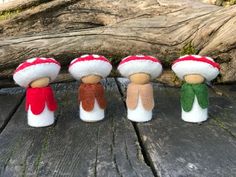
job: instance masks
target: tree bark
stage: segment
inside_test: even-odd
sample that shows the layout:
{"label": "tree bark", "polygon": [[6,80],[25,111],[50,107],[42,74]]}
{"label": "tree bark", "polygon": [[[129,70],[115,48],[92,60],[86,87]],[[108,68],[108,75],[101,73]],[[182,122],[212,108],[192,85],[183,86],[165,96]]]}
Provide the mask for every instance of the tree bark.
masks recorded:
{"label": "tree bark", "polygon": [[[7,20],[0,21],[0,31],[1,35],[0,52],[0,77],[3,79],[10,79],[13,71],[22,61],[35,56],[53,57],[61,62],[64,71],[66,71],[68,65],[72,59],[86,53],[94,53],[101,54],[112,60],[114,66],[125,56],[133,54],[148,54],[158,57],[163,63],[166,69],[170,68],[171,62],[184,53],[188,53],[188,47],[194,50],[196,54],[207,55],[212,57],[221,64],[221,76],[217,78],[217,82],[231,82],[236,80],[236,6],[233,6],[225,8],[207,4],[194,0],[147,0],[143,1],[137,0],[56,0],[52,1],[46,1],[31,8],[22,9],[16,16]],[[5,10],[0,9],[0,13]]]}

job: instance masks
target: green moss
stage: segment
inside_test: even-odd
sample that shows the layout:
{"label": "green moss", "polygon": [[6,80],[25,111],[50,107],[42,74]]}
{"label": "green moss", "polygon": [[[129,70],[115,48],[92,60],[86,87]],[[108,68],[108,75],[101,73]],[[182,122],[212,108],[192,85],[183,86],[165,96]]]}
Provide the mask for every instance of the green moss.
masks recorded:
{"label": "green moss", "polygon": [[186,55],[189,54],[197,54],[197,50],[196,49],[192,43],[193,42],[190,42],[188,43],[184,46],[180,52],[180,56]]}
{"label": "green moss", "polygon": [[231,5],[235,5],[236,4],[236,0],[232,0],[230,1]]}
{"label": "green moss", "polygon": [[6,20],[12,18],[20,13],[20,10],[18,9],[16,10],[8,11],[4,11],[0,12],[0,22],[2,20]]}
{"label": "green moss", "polygon": [[229,1],[230,5],[232,5],[236,4],[236,0],[231,0]]}
{"label": "green moss", "polygon": [[119,76],[119,72],[115,69],[114,68],[117,68],[119,63],[120,63],[120,61],[126,56],[120,55],[122,56],[115,55],[111,55],[107,57],[110,62],[111,62],[113,67],[112,71],[111,72],[111,76],[115,77]]}
{"label": "green moss", "polygon": [[236,4],[236,0],[216,0],[216,5],[221,6],[227,7],[233,5],[235,5]]}
{"label": "green moss", "polygon": [[223,5],[225,6],[234,5],[236,4],[236,0],[226,0],[228,1],[224,1]]}
{"label": "green moss", "polygon": [[42,4],[45,3],[52,1],[53,0],[40,0],[36,1],[34,3],[34,1],[30,3],[26,3],[25,5],[17,7],[7,10],[0,11],[0,21],[2,20],[6,20],[12,18],[16,16],[23,11],[24,11],[28,9],[33,9],[33,8]]}
{"label": "green moss", "polygon": [[109,55],[111,56],[108,55],[107,57],[109,61],[116,65],[118,65],[121,60],[125,57],[127,56],[121,55]]}
{"label": "green moss", "polygon": [[26,165],[27,161],[26,163],[27,158],[25,158],[23,163],[22,164],[22,173],[21,177],[26,177],[26,171],[27,163]]}
{"label": "green moss", "polygon": [[213,119],[218,126],[227,131],[229,131],[227,127],[225,125],[220,119],[221,118],[216,117],[214,118]]}
{"label": "green moss", "polygon": [[40,165],[40,163],[42,159],[43,153],[45,153],[48,148],[49,138],[52,134],[54,130],[53,128],[50,128],[44,138],[42,144],[41,149],[38,154],[36,158],[36,160],[34,164],[34,167],[37,173],[38,173]]}

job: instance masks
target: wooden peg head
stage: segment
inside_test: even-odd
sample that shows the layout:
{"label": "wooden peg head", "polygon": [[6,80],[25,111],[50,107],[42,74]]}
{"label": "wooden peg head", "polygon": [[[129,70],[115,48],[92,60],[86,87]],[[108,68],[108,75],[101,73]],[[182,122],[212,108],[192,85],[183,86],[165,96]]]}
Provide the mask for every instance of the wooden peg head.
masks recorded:
{"label": "wooden peg head", "polygon": [[50,79],[47,77],[42,77],[44,78],[40,78],[36,80],[35,80],[29,84],[31,85],[30,86],[33,88],[41,88],[45,87],[49,85]]}
{"label": "wooden peg head", "polygon": [[199,84],[204,82],[205,78],[199,74],[188,74],[190,75],[185,75],[184,78],[185,81],[190,84]]}
{"label": "wooden peg head", "polygon": [[145,84],[149,83],[151,78],[149,74],[143,73],[138,73],[131,75],[129,78],[132,83],[139,84]]}
{"label": "wooden peg head", "polygon": [[82,82],[86,84],[96,84],[100,82],[102,78],[101,76],[95,75],[87,75],[89,76],[85,76],[81,78]]}

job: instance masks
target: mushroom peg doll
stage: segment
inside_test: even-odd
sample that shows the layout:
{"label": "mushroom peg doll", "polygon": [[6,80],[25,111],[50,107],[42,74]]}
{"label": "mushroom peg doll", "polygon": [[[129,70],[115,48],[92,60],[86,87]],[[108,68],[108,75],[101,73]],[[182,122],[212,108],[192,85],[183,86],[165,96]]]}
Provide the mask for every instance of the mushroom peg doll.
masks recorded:
{"label": "mushroom peg doll", "polygon": [[86,122],[94,122],[102,120],[105,116],[104,111],[106,107],[106,102],[104,93],[104,89],[101,83],[100,84],[101,79],[107,77],[110,73],[112,69],[112,66],[108,59],[103,56],[97,55],[84,55],[75,59],[70,63],[69,70],[70,74],[77,80],[81,80],[82,82],[79,87],[78,94],[78,100],[80,107],[80,119]]}
{"label": "mushroom peg doll", "polygon": [[154,107],[153,89],[151,83],[150,85],[150,80],[155,78],[159,76],[162,72],[162,66],[159,60],[151,56],[137,55],[135,56],[129,56],[123,59],[120,63],[118,67],[119,72],[124,76],[130,79],[131,83],[128,85],[127,92],[126,102],[127,108],[127,116],[129,120],[136,122],[144,122],[148,121],[152,119],[152,110]]}
{"label": "mushroom peg doll", "polygon": [[60,70],[60,64],[55,59],[51,58],[33,58],[27,60],[23,63],[18,66],[13,74],[13,78],[16,83],[22,87],[26,87],[26,106],[25,108],[27,112],[28,125],[34,127],[44,127],[49,126],[53,124],[55,120],[54,116],[54,112],[57,108],[57,104],[52,89],[49,85],[49,83],[55,80]]}
{"label": "mushroom peg doll", "polygon": [[208,90],[205,81],[210,81],[217,77],[220,69],[220,65],[211,58],[197,55],[186,55],[174,61],[173,66],[172,64],[172,69],[181,80],[184,80],[184,84],[182,85],[181,92],[182,119],[187,122],[198,123],[202,122],[207,120],[208,116],[208,103],[209,105],[208,97]]}

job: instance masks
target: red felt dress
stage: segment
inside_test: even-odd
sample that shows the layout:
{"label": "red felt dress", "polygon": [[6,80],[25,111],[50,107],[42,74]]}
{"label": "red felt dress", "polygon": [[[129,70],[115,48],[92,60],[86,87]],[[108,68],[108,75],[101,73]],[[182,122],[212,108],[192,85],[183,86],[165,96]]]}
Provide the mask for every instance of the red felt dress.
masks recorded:
{"label": "red felt dress", "polygon": [[41,114],[44,110],[46,104],[49,110],[54,112],[57,108],[57,103],[54,97],[53,91],[51,87],[49,86],[46,87],[42,88],[27,88],[26,95],[26,101],[25,110],[28,111],[30,105],[31,112],[36,115],[37,115]]}

